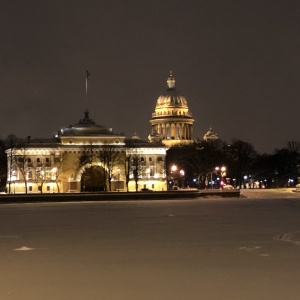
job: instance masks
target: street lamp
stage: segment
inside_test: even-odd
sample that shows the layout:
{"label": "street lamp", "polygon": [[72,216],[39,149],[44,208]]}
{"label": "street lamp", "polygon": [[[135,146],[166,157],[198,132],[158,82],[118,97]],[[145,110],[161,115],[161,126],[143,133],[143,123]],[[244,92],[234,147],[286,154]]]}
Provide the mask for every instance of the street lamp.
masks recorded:
{"label": "street lamp", "polygon": [[220,173],[221,180],[220,185],[223,187],[225,183],[224,181],[224,177],[226,177],[226,167],[224,166],[220,167],[216,166],[218,167],[215,167],[215,172],[216,174]]}
{"label": "street lamp", "polygon": [[182,180],[182,188],[184,188],[184,179],[185,171],[184,170],[180,170],[180,172],[179,172],[181,176]]}
{"label": "street lamp", "polygon": [[226,168],[227,167],[223,166],[221,168],[221,182],[222,186],[226,185],[225,181],[224,177],[225,178],[227,174],[226,173]]}
{"label": "street lamp", "polygon": [[176,172],[177,170],[177,166],[176,165],[172,165],[171,168],[171,172]]}
{"label": "street lamp", "polygon": [[175,184],[176,184],[174,177],[174,173],[177,171],[177,167],[176,165],[172,165],[171,168],[171,178],[173,185],[174,186],[170,186],[174,189],[176,188]]}

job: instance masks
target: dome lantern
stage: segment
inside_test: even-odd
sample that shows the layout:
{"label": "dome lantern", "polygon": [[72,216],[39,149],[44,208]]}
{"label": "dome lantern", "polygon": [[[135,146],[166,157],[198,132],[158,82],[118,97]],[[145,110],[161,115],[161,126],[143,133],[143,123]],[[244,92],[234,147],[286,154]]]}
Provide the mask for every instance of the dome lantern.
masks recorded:
{"label": "dome lantern", "polygon": [[168,89],[169,90],[175,90],[175,78],[173,76],[172,71],[170,71],[170,74],[167,81]]}

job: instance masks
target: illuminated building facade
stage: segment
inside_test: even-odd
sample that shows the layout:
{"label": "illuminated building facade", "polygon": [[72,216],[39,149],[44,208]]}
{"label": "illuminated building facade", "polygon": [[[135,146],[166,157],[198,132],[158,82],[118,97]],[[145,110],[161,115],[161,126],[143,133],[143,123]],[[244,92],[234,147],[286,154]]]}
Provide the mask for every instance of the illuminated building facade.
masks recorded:
{"label": "illuminated building facade", "polygon": [[163,95],[159,96],[156,102],[155,110],[150,121],[152,128],[152,132],[149,136],[149,142],[155,142],[160,141],[167,146],[170,147],[176,144],[183,143],[191,143],[193,140],[193,126],[194,120],[189,110],[186,98],[177,92],[175,86],[175,79],[170,71],[170,75],[167,81],[167,92]]}
{"label": "illuminated building facade", "polygon": [[29,139],[21,145],[12,148],[7,150],[8,170],[7,193],[59,193],[97,191],[132,191],[144,189],[157,190],[167,190],[165,164],[166,150],[176,144],[193,142],[193,126],[194,120],[189,110],[186,98],[177,92],[175,86],[175,80],[171,71],[167,81],[167,90],[165,94],[158,97],[154,112],[150,121],[152,129],[147,141],[140,140],[136,134],[131,139],[127,139],[124,134],[116,134],[106,127],[96,124],[89,116],[89,111],[85,112],[84,118],[74,125],[70,125],[59,130],[57,135],[50,139]]}
{"label": "illuminated building facade", "polygon": [[[127,191],[126,181],[128,181],[128,190],[132,191],[144,189],[157,190],[166,190],[165,165],[166,147],[162,144],[153,144],[140,140],[137,135],[127,140],[123,134],[115,134],[110,130],[94,122],[86,110],[84,118],[77,123],[61,129],[53,139],[29,139],[21,145],[7,150],[8,168],[8,174],[7,193],[57,193],[99,191]],[[139,178],[136,185],[135,178]]]}

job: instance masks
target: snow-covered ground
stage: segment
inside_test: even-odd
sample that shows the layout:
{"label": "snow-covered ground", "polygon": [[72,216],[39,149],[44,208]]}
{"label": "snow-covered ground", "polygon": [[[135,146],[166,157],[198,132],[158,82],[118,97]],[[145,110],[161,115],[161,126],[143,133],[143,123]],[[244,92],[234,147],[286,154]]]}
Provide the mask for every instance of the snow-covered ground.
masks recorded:
{"label": "snow-covered ground", "polygon": [[252,198],[300,198],[300,192],[295,192],[295,189],[289,188],[280,188],[278,189],[241,189],[241,197]]}
{"label": "snow-covered ground", "polygon": [[287,190],[242,190],[241,198],[201,197],[196,199],[139,201],[114,201],[65,203],[11,204],[0,204],[0,300],[54,300],[97,300],[101,299],[116,300],[254,300],[281,300],[300,299],[300,194]]}

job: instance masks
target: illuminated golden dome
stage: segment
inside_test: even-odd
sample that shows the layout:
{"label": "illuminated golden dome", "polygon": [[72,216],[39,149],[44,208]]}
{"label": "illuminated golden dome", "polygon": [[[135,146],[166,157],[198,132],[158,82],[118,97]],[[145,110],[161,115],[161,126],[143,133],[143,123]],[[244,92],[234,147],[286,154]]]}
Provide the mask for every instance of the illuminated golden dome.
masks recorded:
{"label": "illuminated golden dome", "polygon": [[159,96],[156,103],[156,108],[177,107],[183,107],[187,108],[187,102],[186,98],[181,95],[176,91],[175,84],[175,79],[172,74],[172,70],[169,77],[167,81],[168,88],[167,89],[167,94]]}
{"label": "illuminated golden dome", "polygon": [[182,143],[192,141],[192,126],[194,121],[188,107],[186,98],[177,92],[175,86],[175,79],[171,71],[169,76],[167,80],[167,90],[165,94],[159,96],[156,102],[155,110],[152,114],[152,118],[150,122],[152,126],[152,132],[156,132],[162,135],[163,140],[161,141],[165,144],[169,146],[178,143]]}
{"label": "illuminated golden dome", "polygon": [[176,90],[175,85],[175,79],[173,75],[171,70],[167,82],[167,93],[159,96],[156,102],[155,112],[152,115],[153,118],[164,116],[172,116],[176,115],[177,116],[188,117],[192,118],[192,116],[188,109],[187,102],[186,98],[178,93]]}

